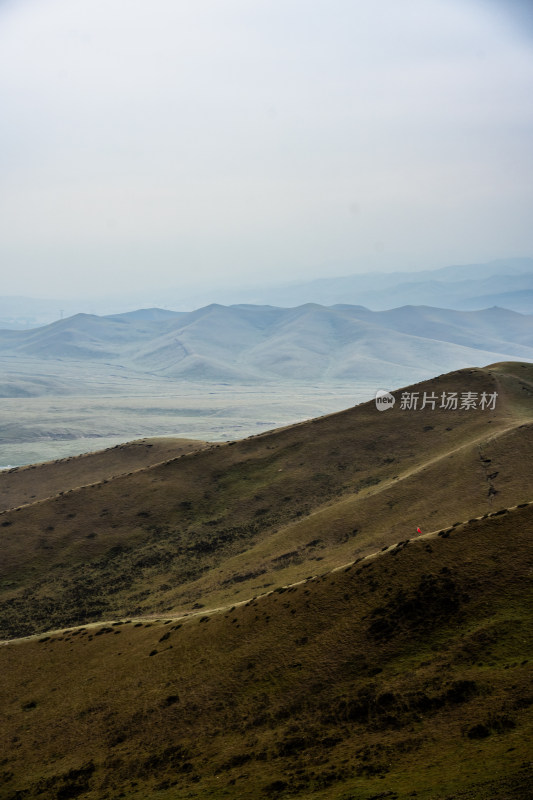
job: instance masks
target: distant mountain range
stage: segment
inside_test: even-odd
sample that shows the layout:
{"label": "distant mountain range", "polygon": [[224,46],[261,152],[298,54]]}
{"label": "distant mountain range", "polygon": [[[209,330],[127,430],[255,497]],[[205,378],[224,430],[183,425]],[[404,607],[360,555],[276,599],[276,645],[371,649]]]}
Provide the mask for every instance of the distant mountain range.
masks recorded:
{"label": "distant mountain range", "polygon": [[182,287],[150,287],[141,293],[127,292],[117,296],[39,299],[28,297],[0,297],[0,329],[26,329],[46,324],[79,313],[106,315],[130,311],[140,307],[164,305],[173,310],[188,310],[215,303],[227,305],[243,304],[272,305],[280,307],[293,307],[309,303],[332,305],[343,303],[364,306],[375,311],[390,309],[403,305],[425,305],[462,310],[481,310],[495,305],[522,313],[533,313],[533,258],[511,258],[492,261],[488,263],[453,266],[416,272],[364,273],[306,281],[295,281],[285,284],[250,287],[211,287],[195,293],[184,292]]}
{"label": "distant mountain range", "polygon": [[24,386],[9,381],[21,365],[38,365],[34,372],[53,378],[56,370],[72,364],[78,370],[104,369],[125,370],[132,374],[176,380],[240,383],[282,381],[341,383],[368,379],[393,385],[409,380],[420,380],[429,374],[510,359],[533,361],[533,317],[498,308],[467,312],[427,307],[407,306],[377,313],[361,306],[337,305],[330,307],[308,304],[295,308],[241,305],[227,307],[215,304],[190,312],[171,312],[159,308],[103,317],[80,314],[37,329],[22,331],[0,331],[0,355],[3,373],[0,396],[10,396],[47,393],[46,386],[27,377]]}
{"label": "distant mountain range", "polygon": [[311,302],[329,305],[344,303],[363,305],[373,310],[387,310],[403,305],[427,305],[460,310],[481,310],[495,305],[524,313],[533,313],[533,258],[517,258],[493,261],[489,263],[446,267],[440,269],[415,272],[374,273],[356,274],[295,283],[283,286],[248,291],[242,300],[254,303],[266,303],[281,306],[298,305]]}

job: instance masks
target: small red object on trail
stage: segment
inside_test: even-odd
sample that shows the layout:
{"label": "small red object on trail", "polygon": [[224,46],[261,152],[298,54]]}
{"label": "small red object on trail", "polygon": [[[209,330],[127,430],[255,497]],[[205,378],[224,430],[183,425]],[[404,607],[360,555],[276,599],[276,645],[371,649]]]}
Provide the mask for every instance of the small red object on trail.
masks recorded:
{"label": "small red object on trail", "polygon": [[417,533],[422,534],[422,532],[420,528],[418,526],[417,528]]}

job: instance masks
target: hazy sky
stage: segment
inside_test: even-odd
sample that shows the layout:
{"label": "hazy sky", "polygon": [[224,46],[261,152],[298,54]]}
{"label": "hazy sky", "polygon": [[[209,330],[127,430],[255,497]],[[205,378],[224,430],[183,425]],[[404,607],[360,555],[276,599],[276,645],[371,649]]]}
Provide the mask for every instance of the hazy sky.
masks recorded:
{"label": "hazy sky", "polygon": [[415,269],[533,254],[533,16],[530,3],[513,0],[149,0],[0,0],[0,294],[57,295],[140,289],[145,286],[192,287],[299,279],[379,269]]}

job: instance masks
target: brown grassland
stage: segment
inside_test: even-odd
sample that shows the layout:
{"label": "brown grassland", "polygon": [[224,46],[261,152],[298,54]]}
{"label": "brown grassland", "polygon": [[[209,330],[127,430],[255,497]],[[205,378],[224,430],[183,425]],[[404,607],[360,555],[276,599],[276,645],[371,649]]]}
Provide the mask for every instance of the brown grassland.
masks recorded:
{"label": "brown grassland", "polygon": [[62,493],[44,497],[20,507],[20,499],[39,490],[39,476],[49,464],[0,476],[7,510],[0,515],[1,563],[0,703],[3,712],[0,787],[1,800],[84,798],[303,798],[331,800],[485,800],[526,800],[532,796],[531,729],[533,466],[533,365],[508,363],[447,374],[408,389],[422,393],[449,391],[499,392],[495,411],[391,410],[380,414],[372,403],[237,442],[165,454],[161,462],[138,463],[127,472],[115,449],[107,472],[88,482],[73,458]]}
{"label": "brown grassland", "polygon": [[102,481],[106,479],[144,468],[201,448],[205,443],[194,440],[167,438],[152,438],[137,440],[96,452],[61,459],[44,463],[12,468],[0,474],[0,511],[46,499],[59,493]]}

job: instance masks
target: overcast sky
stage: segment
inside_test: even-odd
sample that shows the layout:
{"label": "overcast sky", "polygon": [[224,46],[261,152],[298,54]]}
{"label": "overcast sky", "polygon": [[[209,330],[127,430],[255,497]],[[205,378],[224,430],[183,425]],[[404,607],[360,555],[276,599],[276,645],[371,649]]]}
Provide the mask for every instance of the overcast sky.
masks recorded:
{"label": "overcast sky", "polygon": [[381,269],[419,269],[533,254],[533,22],[530,2],[515,0],[114,0],[0,0],[0,294],[50,295],[97,294],[155,286],[184,288],[283,281]]}

